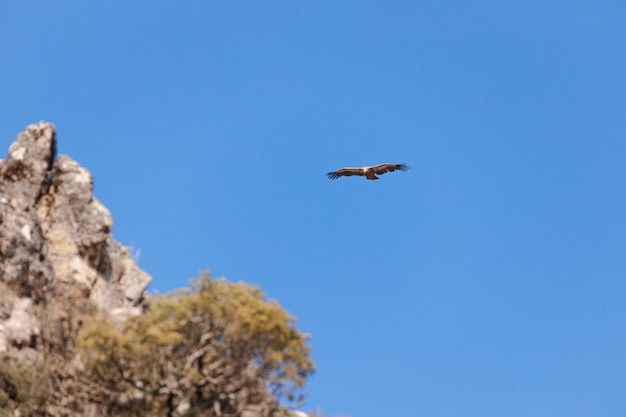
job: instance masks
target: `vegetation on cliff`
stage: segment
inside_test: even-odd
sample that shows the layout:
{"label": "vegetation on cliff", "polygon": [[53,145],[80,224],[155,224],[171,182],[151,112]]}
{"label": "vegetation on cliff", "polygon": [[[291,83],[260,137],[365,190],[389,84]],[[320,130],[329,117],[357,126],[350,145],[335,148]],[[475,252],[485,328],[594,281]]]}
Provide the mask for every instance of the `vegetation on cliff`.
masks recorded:
{"label": "vegetation on cliff", "polygon": [[275,302],[267,300],[259,288],[242,283],[231,283],[221,279],[214,280],[205,272],[186,289],[151,298],[144,313],[120,320],[91,308],[72,305],[71,297],[66,297],[62,310],[57,302],[40,309],[37,315],[47,322],[47,330],[42,335],[42,344],[46,352],[43,358],[26,361],[12,354],[5,354],[0,363],[0,409],[19,409],[24,415],[173,416],[250,416],[279,415],[286,406],[299,404],[303,398],[304,381],[314,370],[307,343],[308,336],[295,329],[295,321]]}
{"label": "vegetation on cliff", "polygon": [[5,160],[0,160],[0,417],[47,416],[55,417],[150,416],[200,416],[283,417],[295,414],[288,409],[301,404],[305,379],[314,371],[306,335],[295,329],[295,320],[254,286],[213,279],[205,272],[189,288],[158,296],[150,296],[144,292],[151,278],[130,257],[130,250],[115,241],[111,233],[112,215],[93,195],[93,181],[90,172],[66,155],[56,155],[56,136],[53,124],[42,122],[27,127],[12,144]]}
{"label": "vegetation on cliff", "polygon": [[207,415],[238,416],[247,411],[270,410],[280,401],[300,401],[304,379],[314,370],[305,336],[294,328],[295,321],[275,302],[268,302],[259,288],[241,283],[234,284],[221,280],[213,280],[207,273],[192,283],[192,290],[182,290],[152,299],[147,313],[129,319],[118,327],[103,315],[85,325],[79,336],[79,345],[83,351],[93,399],[110,407],[108,411],[121,416],[125,410],[130,415],[169,415],[175,409],[186,415]]}

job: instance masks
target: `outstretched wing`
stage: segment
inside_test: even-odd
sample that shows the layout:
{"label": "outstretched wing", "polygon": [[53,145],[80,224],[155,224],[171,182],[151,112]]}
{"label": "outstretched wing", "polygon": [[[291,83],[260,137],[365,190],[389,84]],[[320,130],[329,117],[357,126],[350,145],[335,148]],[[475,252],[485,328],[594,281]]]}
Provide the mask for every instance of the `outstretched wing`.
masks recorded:
{"label": "outstretched wing", "polygon": [[371,167],[371,170],[376,174],[383,174],[388,172],[392,172],[398,170],[402,171],[406,171],[409,167],[408,165],[404,164],[396,164],[384,163]]}
{"label": "outstretched wing", "polygon": [[330,172],[326,174],[329,179],[334,180],[342,176],[364,175],[363,170],[360,168],[343,168],[333,172]]}

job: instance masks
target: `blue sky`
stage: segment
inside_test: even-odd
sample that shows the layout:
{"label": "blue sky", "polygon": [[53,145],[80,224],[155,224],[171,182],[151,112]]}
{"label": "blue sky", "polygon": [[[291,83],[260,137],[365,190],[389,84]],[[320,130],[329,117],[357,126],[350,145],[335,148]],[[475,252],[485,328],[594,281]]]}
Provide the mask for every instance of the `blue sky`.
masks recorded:
{"label": "blue sky", "polygon": [[[205,268],[231,280],[255,283],[298,319],[298,329],[312,334],[312,355],[319,369],[308,385],[307,408],[356,417],[408,416],[457,417],[625,416],[626,412],[626,4],[618,1],[338,1],[195,1],[155,1],[108,2],[30,1],[4,3],[0,17],[0,145],[5,150],[25,125],[44,119],[56,123],[60,153],[68,154],[93,172],[96,196],[113,212],[114,238],[140,252],[139,265],[154,277],[150,289],[164,292],[183,286]],[[412,166],[408,172],[387,174],[376,182],[353,177],[330,182],[323,174],[336,168],[402,161]]]}

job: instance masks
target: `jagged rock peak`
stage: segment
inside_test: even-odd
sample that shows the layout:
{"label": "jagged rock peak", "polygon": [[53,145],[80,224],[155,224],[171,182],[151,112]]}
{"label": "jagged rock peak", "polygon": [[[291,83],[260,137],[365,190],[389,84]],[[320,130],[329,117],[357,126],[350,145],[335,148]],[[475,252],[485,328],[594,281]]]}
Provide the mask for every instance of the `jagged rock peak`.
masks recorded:
{"label": "jagged rock peak", "polygon": [[10,146],[6,160],[0,160],[0,352],[12,346],[31,342],[40,332],[38,321],[32,314],[32,306],[49,300],[69,291],[80,294],[103,311],[114,313],[136,309],[143,304],[145,289],[152,278],[130,259],[130,250],[117,243],[111,235],[113,221],[110,213],[102,203],[93,196],[93,181],[90,172],[66,155],[56,156],[56,137],[54,124],[42,122],[27,127]]}

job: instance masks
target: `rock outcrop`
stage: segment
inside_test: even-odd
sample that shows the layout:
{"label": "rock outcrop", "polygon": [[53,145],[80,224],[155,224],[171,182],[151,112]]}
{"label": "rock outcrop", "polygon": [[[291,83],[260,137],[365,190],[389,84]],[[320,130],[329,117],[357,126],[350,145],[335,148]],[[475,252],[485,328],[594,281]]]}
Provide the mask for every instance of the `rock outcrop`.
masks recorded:
{"label": "rock outcrop", "polygon": [[68,156],[62,154],[56,159],[56,140],[54,126],[49,123],[41,122],[29,126],[20,134],[10,148],[6,160],[0,160],[0,352],[16,349],[34,348],[42,331],[42,322],[33,311],[37,305],[46,303],[67,292],[79,294],[85,304],[90,302],[101,310],[114,314],[139,310],[144,302],[144,291],[151,278],[130,259],[130,250],[117,243],[110,234],[113,223],[111,215],[104,205],[93,196],[93,182],[91,174]]}
{"label": "rock outcrop", "polygon": [[304,377],[313,372],[313,363],[308,356],[307,337],[293,328],[293,319],[274,302],[266,302],[259,288],[212,279],[208,274],[202,275],[192,289],[148,300],[145,290],[151,278],[130,259],[130,250],[115,242],[111,234],[113,223],[110,212],[93,195],[93,181],[90,172],[66,155],[57,156],[54,125],[42,122],[27,127],[10,147],[7,158],[0,161],[0,417],[42,416],[84,417],[151,415],[165,416],[302,417],[304,413],[288,410],[278,403],[279,398],[295,399]]}

